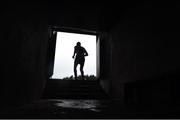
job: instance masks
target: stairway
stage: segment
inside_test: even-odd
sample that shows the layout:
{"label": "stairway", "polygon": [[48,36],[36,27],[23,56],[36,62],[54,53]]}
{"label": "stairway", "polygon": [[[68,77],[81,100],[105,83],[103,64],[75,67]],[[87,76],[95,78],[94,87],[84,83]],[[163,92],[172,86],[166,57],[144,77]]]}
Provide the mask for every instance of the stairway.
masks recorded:
{"label": "stairway", "polygon": [[51,79],[47,81],[46,87],[43,95],[43,99],[102,99],[107,98],[107,96],[103,91],[98,83],[98,81],[76,80],[65,80]]}

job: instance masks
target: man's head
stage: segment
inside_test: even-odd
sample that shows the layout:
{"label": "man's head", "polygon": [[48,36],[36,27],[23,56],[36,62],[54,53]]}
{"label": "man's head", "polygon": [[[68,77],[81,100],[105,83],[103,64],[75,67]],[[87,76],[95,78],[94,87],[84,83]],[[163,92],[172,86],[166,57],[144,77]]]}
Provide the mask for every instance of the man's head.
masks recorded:
{"label": "man's head", "polygon": [[79,42],[78,41],[76,45],[78,46],[81,46],[81,43]]}

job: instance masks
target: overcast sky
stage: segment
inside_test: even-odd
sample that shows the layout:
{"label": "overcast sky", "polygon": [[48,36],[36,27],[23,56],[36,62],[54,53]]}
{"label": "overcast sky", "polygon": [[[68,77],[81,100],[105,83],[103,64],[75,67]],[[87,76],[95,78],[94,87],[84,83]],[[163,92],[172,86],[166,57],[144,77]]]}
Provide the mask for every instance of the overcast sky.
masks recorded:
{"label": "overcast sky", "polygon": [[[74,59],[72,58],[74,50],[74,46],[75,46],[77,42],[81,42],[81,46],[83,46],[87,51],[89,55],[85,58],[84,73],[86,75],[95,75],[96,77],[96,36],[92,35],[79,34],[62,32],[58,32],[57,35],[56,47],[55,56],[54,73],[52,77],[53,78],[61,78],[68,77],[72,75],[74,76],[73,67],[74,63]],[[77,71],[78,75],[80,75],[79,66],[78,64]]]}

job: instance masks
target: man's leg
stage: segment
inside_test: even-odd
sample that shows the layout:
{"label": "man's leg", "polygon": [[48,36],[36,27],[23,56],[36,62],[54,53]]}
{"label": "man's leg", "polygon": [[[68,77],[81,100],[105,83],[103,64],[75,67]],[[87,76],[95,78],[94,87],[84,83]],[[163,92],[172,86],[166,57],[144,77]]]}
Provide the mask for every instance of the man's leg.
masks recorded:
{"label": "man's leg", "polygon": [[77,78],[77,69],[76,69],[78,64],[75,62],[74,63],[74,71],[75,81]]}
{"label": "man's leg", "polygon": [[84,73],[83,69],[84,65],[84,60],[83,60],[80,65],[80,70],[82,78],[83,80],[84,78]]}

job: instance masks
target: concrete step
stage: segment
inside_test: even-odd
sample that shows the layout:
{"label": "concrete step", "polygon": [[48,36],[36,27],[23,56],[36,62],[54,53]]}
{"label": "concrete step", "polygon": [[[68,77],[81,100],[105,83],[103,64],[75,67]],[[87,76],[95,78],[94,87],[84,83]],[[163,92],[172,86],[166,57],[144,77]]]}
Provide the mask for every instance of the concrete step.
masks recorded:
{"label": "concrete step", "polygon": [[97,81],[86,81],[64,80],[54,80],[52,81],[48,81],[43,97],[44,98],[104,98],[106,96],[104,92],[102,90]]}

